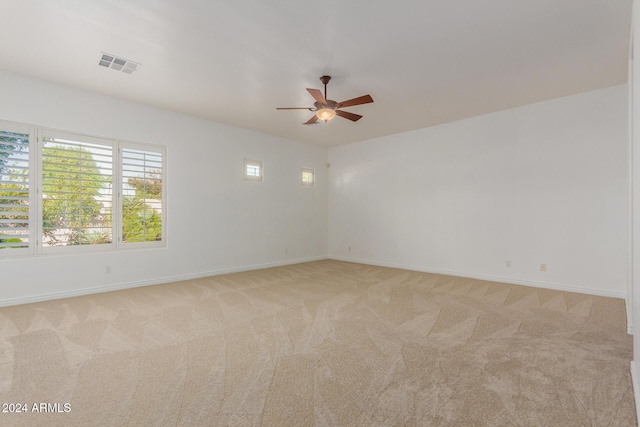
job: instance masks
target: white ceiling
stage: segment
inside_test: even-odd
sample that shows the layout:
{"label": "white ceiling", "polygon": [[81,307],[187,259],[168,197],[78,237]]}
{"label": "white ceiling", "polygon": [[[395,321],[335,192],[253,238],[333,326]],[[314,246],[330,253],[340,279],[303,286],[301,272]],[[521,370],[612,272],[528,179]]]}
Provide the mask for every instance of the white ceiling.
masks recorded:
{"label": "white ceiling", "polygon": [[[406,131],[626,82],[632,0],[424,0],[420,1],[358,0],[4,0],[0,1],[0,69],[210,119],[214,121],[323,146],[333,146]],[[301,124],[314,114],[305,110],[276,112],[276,107],[312,107],[313,99],[304,88],[323,88],[318,78],[324,74],[332,75],[327,98],[341,101],[370,93],[376,102],[344,109],[364,116],[358,123],[339,118],[308,127]],[[141,63],[139,70],[131,75],[97,66],[103,51]]]}

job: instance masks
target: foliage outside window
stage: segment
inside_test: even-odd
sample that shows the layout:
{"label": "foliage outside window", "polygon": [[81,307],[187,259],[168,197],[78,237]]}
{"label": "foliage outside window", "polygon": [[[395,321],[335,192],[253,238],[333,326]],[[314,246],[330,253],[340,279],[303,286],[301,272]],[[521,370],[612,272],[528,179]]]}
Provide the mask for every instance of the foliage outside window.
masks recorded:
{"label": "foliage outside window", "polygon": [[163,160],[162,153],[142,149],[122,148],[122,203],[123,215],[122,238],[124,242],[147,242],[160,241],[162,237],[162,216],[163,182],[162,176]]}
{"label": "foliage outside window", "polygon": [[43,141],[42,160],[42,246],[64,246],[109,244],[113,242],[113,196],[112,192],[113,172],[113,147],[107,145],[56,137],[44,137]]}
{"label": "foliage outside window", "polygon": [[19,132],[0,129],[0,250],[7,249],[26,251],[29,245],[30,192],[29,141],[28,127],[23,127]]}

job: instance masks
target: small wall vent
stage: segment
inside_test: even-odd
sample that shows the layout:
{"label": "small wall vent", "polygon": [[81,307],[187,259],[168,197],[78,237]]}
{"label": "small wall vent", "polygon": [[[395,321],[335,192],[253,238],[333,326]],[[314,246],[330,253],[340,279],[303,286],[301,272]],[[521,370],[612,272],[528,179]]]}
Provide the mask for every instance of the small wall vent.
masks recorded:
{"label": "small wall vent", "polygon": [[113,69],[117,71],[121,71],[128,74],[132,74],[137,70],[141,63],[139,63],[121,58],[114,55],[103,52],[100,60],[98,65],[104,67]]}

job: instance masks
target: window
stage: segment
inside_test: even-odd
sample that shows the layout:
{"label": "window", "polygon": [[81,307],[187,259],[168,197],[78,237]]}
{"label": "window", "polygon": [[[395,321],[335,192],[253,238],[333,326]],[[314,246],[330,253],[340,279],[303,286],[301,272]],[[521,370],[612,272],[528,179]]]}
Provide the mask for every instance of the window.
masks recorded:
{"label": "window", "polygon": [[30,147],[30,134],[29,127],[11,124],[0,127],[0,255],[9,255],[28,254],[31,237],[30,222],[32,210],[31,196]]}
{"label": "window", "polygon": [[111,245],[113,241],[113,141],[48,131],[44,131],[42,135],[41,204],[42,223],[41,242],[43,248],[61,246],[96,245]]}
{"label": "window", "polygon": [[121,149],[122,163],[122,177],[121,181],[122,189],[122,242],[127,243],[152,242],[161,241],[163,236],[163,226],[164,172],[163,163],[164,153],[158,149],[152,150],[146,147],[129,144]]}
{"label": "window", "polygon": [[314,187],[314,170],[312,169],[306,168],[302,168],[301,171],[301,185],[303,186],[310,187]]}
{"label": "window", "polygon": [[78,252],[124,248],[165,246],[165,213],[165,173],[166,151],[161,147],[55,131],[0,121],[0,257],[41,254],[57,252]]}
{"label": "window", "polygon": [[248,181],[253,181],[262,182],[262,162],[256,160],[244,159],[244,179]]}

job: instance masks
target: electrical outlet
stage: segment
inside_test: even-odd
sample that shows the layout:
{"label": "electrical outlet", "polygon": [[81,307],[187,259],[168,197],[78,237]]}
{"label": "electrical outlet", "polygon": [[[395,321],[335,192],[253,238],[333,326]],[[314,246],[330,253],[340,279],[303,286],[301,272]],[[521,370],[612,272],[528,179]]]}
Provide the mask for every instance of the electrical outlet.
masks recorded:
{"label": "electrical outlet", "polygon": [[110,274],[111,272],[111,266],[106,266],[105,269],[105,274]]}
{"label": "electrical outlet", "polygon": [[511,262],[512,261],[508,260],[506,262],[506,267],[509,268],[511,267]]}
{"label": "electrical outlet", "polygon": [[285,248],[284,253],[287,254],[288,254],[288,248]]}
{"label": "electrical outlet", "polygon": [[348,246],[348,250],[350,253],[351,249],[351,246]]}
{"label": "electrical outlet", "polygon": [[541,263],[540,266],[540,271],[544,271],[543,272],[547,270],[547,267],[545,263]]}

